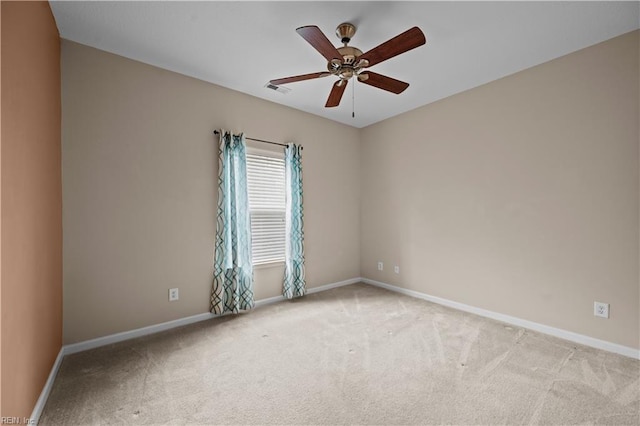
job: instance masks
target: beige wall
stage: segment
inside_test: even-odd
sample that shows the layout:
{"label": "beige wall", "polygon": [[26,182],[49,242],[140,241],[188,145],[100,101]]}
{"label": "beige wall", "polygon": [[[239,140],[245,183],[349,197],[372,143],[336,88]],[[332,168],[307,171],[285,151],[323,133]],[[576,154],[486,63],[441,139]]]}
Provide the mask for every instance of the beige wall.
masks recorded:
{"label": "beige wall", "polygon": [[[359,276],[359,133],[356,129],[207,83],[64,40],[62,44],[63,110],[64,342],[71,343],[209,311],[215,220],[217,166],[217,141],[212,134],[215,127],[243,131],[249,136],[276,141],[294,141],[303,145],[307,283],[310,288]],[[282,268],[280,264],[277,268],[260,268],[255,271],[256,299],[281,295]],[[180,301],[169,303],[167,290],[172,287],[180,288]]]}
{"label": "beige wall", "polygon": [[48,2],[3,2],[1,6],[2,15],[1,134],[1,273],[1,412],[2,416],[29,417],[42,390],[62,344],[62,250],[60,120],[60,44],[57,29]]}
{"label": "beige wall", "polygon": [[[216,143],[210,133],[215,127],[242,130],[250,136],[282,141],[293,140],[304,144],[307,270],[309,287],[361,276],[636,348],[639,334],[640,221],[638,33],[634,32],[365,128],[358,130],[210,84],[63,40],[63,126],[65,343],[71,343],[207,311],[212,267],[215,201]],[[282,267],[256,269],[256,295],[259,300],[280,294]],[[593,300],[611,303],[610,320],[593,317]],[[168,303],[167,288],[180,287],[180,302]],[[375,269],[379,260],[386,264],[383,273]],[[400,265],[401,274],[393,274],[393,265]]]}
{"label": "beige wall", "polygon": [[[636,31],[365,128],[362,132],[361,187],[361,269],[363,276],[433,295],[636,348],[639,348],[639,129],[638,35]],[[611,319],[593,317],[593,301],[610,302]],[[378,259],[386,264],[382,273],[375,268]],[[393,264],[401,266],[400,275],[393,274]]]}

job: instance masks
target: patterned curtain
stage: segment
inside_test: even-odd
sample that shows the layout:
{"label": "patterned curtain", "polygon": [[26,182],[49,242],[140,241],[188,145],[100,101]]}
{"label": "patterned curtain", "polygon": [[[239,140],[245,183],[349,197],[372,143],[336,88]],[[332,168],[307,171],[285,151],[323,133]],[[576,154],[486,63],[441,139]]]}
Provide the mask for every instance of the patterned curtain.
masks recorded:
{"label": "patterned curtain", "polygon": [[218,175],[218,196],[214,267],[214,277],[211,295],[211,312],[217,314],[229,312],[237,313],[241,310],[251,309],[254,305],[253,282],[253,273],[251,255],[250,220],[246,173],[246,147],[244,135],[234,135],[223,130],[220,133]]}
{"label": "patterned curtain", "polygon": [[304,240],[303,219],[303,192],[301,155],[302,147],[289,143],[285,149],[286,208],[286,218],[285,271],[284,275],[283,296],[289,299],[300,296],[305,294]]}

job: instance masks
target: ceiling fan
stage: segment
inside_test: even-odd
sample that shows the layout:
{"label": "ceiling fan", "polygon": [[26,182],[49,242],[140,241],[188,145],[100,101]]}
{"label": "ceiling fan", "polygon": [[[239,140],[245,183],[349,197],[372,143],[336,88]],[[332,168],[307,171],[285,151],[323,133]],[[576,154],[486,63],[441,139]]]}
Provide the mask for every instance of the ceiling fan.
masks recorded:
{"label": "ceiling fan", "polygon": [[304,26],[296,29],[297,33],[316,49],[328,61],[327,66],[328,71],[307,74],[271,80],[270,84],[279,85],[334,75],[340,78],[334,84],[324,107],[334,107],[338,106],[349,80],[355,76],[360,82],[397,94],[402,93],[409,85],[408,83],[366,70],[365,69],[427,43],[424,34],[418,27],[414,27],[364,53],[359,49],[348,44],[356,31],[356,27],[350,23],[341,23],[336,30],[336,34],[344,46],[337,49],[317,26]]}

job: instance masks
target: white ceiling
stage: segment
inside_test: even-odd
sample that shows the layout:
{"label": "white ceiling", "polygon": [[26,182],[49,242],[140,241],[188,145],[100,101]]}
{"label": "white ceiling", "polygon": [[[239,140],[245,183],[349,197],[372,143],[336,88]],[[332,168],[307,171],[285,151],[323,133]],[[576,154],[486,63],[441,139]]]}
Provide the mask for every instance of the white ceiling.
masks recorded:
{"label": "white ceiling", "polygon": [[[51,4],[61,37],[213,83],[356,127],[365,126],[639,28],[639,2],[274,2],[71,2],[55,1]],[[265,83],[271,79],[326,70],[326,60],[295,32],[296,27],[316,24],[336,46],[342,46],[335,35],[336,26],[345,21],[353,23],[359,28],[350,44],[366,51],[413,26],[419,26],[426,35],[428,44],[374,66],[370,70],[411,83],[403,94],[396,95],[359,83],[355,87],[355,119],[352,115],[351,87],[347,88],[339,107],[328,109],[324,105],[335,78],[331,77],[288,84],[291,92],[283,94],[264,88]]]}

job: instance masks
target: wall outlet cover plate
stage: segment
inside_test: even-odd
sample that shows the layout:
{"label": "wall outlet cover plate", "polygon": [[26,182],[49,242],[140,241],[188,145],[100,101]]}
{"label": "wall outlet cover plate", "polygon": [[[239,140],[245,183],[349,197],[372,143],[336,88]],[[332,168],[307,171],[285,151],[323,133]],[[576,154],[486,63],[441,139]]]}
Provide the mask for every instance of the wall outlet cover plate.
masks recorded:
{"label": "wall outlet cover plate", "polygon": [[179,292],[178,288],[171,288],[173,289],[169,289],[169,301],[175,301],[179,300]]}
{"label": "wall outlet cover plate", "polygon": [[594,302],[594,315],[599,317],[608,318],[609,318],[609,304],[600,302]]}

